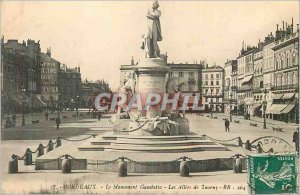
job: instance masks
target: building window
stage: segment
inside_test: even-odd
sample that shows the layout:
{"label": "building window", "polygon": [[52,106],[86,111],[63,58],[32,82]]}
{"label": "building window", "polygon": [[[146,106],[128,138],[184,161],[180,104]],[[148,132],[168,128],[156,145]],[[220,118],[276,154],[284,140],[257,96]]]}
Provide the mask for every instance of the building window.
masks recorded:
{"label": "building window", "polygon": [[[219,81],[216,81],[216,85],[219,85]],[[229,86],[229,85],[228,84],[228,86]]]}
{"label": "building window", "polygon": [[183,72],[179,72],[179,77],[183,77]]}
{"label": "building window", "polygon": [[205,85],[207,86],[208,85],[208,81],[205,81]]}
{"label": "building window", "polygon": [[280,69],[284,68],[284,58],[283,54],[281,58],[281,62],[280,67],[281,65]]}
{"label": "building window", "polygon": [[292,59],[292,64],[295,65],[296,65],[296,53],[294,51]]}
{"label": "building window", "polygon": [[213,89],[211,89],[211,94],[213,94]]}
{"label": "building window", "polygon": [[293,75],[293,83],[294,85],[298,84],[297,73],[298,72],[294,72]]}
{"label": "building window", "polygon": [[290,65],[290,60],[289,55],[287,55],[286,62],[286,66],[289,67]]}
{"label": "building window", "polygon": [[169,72],[169,77],[170,79],[173,75],[173,73],[171,72]]}
{"label": "building window", "polygon": [[216,89],[216,93],[219,94],[219,89]]}
{"label": "building window", "polygon": [[219,74],[216,74],[216,78],[219,78]]}
{"label": "building window", "polygon": [[262,88],[263,88],[263,81],[260,81],[259,83],[259,87]]}
{"label": "building window", "polygon": [[208,79],[208,74],[205,74],[205,78]]}
{"label": "building window", "polygon": [[205,94],[208,94],[208,89],[205,89]]}
{"label": "building window", "polygon": [[214,85],[213,81],[211,81],[211,85]]}
{"label": "building window", "polygon": [[211,73],[211,79],[215,78],[214,77],[213,73],[212,75]]}

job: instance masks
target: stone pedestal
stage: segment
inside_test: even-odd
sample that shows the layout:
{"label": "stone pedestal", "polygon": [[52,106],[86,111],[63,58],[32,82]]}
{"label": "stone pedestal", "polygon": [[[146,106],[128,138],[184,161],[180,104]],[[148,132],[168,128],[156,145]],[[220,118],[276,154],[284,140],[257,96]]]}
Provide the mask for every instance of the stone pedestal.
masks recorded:
{"label": "stone pedestal", "polygon": [[[145,102],[148,95],[152,93],[159,94],[163,97],[163,95],[166,91],[166,75],[169,69],[166,65],[164,60],[160,58],[143,58],[137,68],[136,72],[138,76],[138,81],[137,92],[141,95],[143,104],[143,106],[145,106]],[[151,106],[149,110],[142,112],[142,115],[146,117],[147,118],[154,118],[157,116],[161,116],[162,112],[159,108],[161,106],[160,105],[156,106]]]}

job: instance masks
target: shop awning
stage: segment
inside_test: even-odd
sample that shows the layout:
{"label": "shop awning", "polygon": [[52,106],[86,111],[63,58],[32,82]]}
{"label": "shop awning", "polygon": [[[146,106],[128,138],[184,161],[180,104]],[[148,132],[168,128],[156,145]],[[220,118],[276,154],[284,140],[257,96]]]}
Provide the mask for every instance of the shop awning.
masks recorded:
{"label": "shop awning", "polygon": [[247,100],[245,104],[248,105],[252,105],[253,103],[253,102],[248,100],[248,102]]}
{"label": "shop awning", "polygon": [[295,106],[295,105],[290,104],[289,106],[288,104],[286,108],[282,110],[282,113],[285,114],[289,113]]}
{"label": "shop awning", "polygon": [[296,94],[294,93],[286,93],[280,98],[283,99],[290,99]]}
{"label": "shop awning", "polygon": [[242,81],[242,84],[249,82],[253,77],[253,75],[250,75],[245,77],[244,78]]}
{"label": "shop awning", "polygon": [[272,104],[267,113],[276,114],[281,114],[283,109],[285,109],[287,106],[287,104]]}
{"label": "shop awning", "polygon": [[274,94],[273,99],[282,99],[280,98],[284,95],[282,94]]}
{"label": "shop awning", "polygon": [[[267,102],[266,113],[269,113],[269,110],[272,104],[272,102]],[[263,105],[260,109],[260,111],[263,111]]]}
{"label": "shop awning", "polygon": [[254,104],[252,108],[254,109],[252,110],[255,110],[259,108],[261,108],[259,107],[263,105],[259,104]]}

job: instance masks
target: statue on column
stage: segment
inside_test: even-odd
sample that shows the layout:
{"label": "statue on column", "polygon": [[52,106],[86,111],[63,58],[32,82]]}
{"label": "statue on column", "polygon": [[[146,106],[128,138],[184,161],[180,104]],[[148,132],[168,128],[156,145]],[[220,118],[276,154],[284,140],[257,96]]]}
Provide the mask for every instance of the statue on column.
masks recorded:
{"label": "statue on column", "polygon": [[147,29],[146,34],[143,35],[143,43],[141,48],[145,50],[145,57],[148,58],[155,58],[160,57],[160,51],[159,47],[157,43],[158,41],[162,41],[162,37],[161,30],[160,21],[159,17],[161,16],[161,12],[162,11],[158,10],[159,4],[157,0],[153,2],[152,8],[148,10],[147,15]]}

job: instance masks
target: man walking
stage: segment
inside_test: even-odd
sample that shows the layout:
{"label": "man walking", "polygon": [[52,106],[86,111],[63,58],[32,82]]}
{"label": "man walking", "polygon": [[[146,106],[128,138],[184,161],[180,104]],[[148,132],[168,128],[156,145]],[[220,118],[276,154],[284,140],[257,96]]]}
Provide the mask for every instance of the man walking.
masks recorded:
{"label": "man walking", "polygon": [[56,119],[57,131],[59,128],[60,123],[61,123],[59,115],[58,117],[57,115]]}
{"label": "man walking", "polygon": [[97,116],[99,122],[100,120],[102,116],[103,115],[99,112],[98,111]]}
{"label": "man walking", "polygon": [[296,151],[299,156],[299,128],[296,129],[298,130],[294,132],[293,137],[293,141],[295,144]]}
{"label": "man walking", "polygon": [[46,111],[45,115],[45,119],[48,120],[48,112]]}
{"label": "man walking", "polygon": [[227,132],[228,131],[229,133],[229,127],[230,123],[228,119],[226,119],[225,122],[225,131]]}

